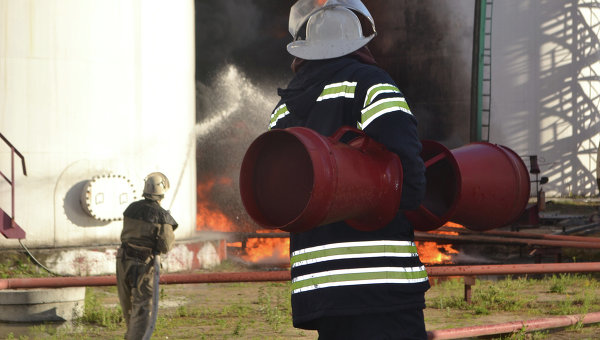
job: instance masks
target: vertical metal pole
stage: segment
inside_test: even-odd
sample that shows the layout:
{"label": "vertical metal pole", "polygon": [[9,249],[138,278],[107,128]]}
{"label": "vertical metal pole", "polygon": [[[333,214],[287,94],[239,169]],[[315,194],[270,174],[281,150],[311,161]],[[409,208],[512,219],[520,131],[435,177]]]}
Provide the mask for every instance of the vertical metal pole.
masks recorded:
{"label": "vertical metal pole", "polygon": [[476,284],[476,281],[475,276],[464,276],[464,301],[470,304],[472,301],[472,286]]}
{"label": "vertical metal pole", "polygon": [[474,20],[473,37],[471,91],[471,105],[470,128],[470,142],[481,141],[482,135],[481,127],[482,123],[482,102],[483,80],[483,50],[485,46],[485,29],[486,7],[486,0],[475,0]]}

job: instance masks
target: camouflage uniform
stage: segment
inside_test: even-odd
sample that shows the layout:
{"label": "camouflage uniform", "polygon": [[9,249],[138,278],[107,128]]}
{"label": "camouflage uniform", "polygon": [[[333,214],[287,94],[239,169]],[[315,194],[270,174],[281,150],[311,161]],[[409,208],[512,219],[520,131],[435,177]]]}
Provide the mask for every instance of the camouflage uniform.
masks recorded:
{"label": "camouflage uniform", "polygon": [[118,294],[124,317],[127,324],[127,330],[126,339],[141,339],[149,325],[153,287],[154,263],[154,254],[166,253],[174,246],[174,231],[178,225],[169,212],[163,209],[156,200],[147,198],[133,203],[125,210],[124,215],[123,229],[121,235],[122,244],[117,253],[117,262],[116,267]]}

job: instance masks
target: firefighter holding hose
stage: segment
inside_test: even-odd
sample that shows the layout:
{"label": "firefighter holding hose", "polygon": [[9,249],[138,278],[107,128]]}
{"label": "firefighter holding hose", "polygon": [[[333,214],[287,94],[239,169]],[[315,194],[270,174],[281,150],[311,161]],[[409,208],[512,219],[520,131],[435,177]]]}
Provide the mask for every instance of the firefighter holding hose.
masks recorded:
{"label": "firefighter holding hose", "polygon": [[425,304],[424,294],[430,287],[425,269],[418,256],[414,240],[414,229],[402,210],[418,208],[425,194],[425,166],[420,156],[421,144],[417,134],[417,122],[404,97],[392,78],[378,66],[366,45],[376,35],[373,17],[360,0],[299,0],[290,8],[289,29],[294,39],[287,47],[288,52],[295,57],[291,66],[295,75],[286,88],[277,90],[281,99],[272,112],[269,129],[280,129],[299,126],[310,128],[323,135],[330,136],[341,127],[346,125],[358,128],[399,156],[404,172],[400,209],[392,221],[382,228],[372,231],[358,231],[342,221],[319,226],[307,231],[290,234],[290,246],[292,285],[291,301],[294,327],[317,330],[321,339],[427,339],[423,311]]}
{"label": "firefighter holding hose", "polygon": [[[152,329],[150,315],[151,307],[154,307],[154,314],[157,310],[157,306],[152,306],[154,278],[158,275],[158,255],[167,253],[174,245],[174,231],[178,225],[169,212],[161,207],[160,203],[169,188],[169,182],[166,176],[159,172],[153,172],[146,177],[143,193],[144,199],[134,202],[128,206],[124,212],[123,230],[120,237],[122,244],[117,253],[116,274],[119,299],[127,326],[126,339],[142,339],[148,329]],[[158,301],[155,296],[154,302]]]}

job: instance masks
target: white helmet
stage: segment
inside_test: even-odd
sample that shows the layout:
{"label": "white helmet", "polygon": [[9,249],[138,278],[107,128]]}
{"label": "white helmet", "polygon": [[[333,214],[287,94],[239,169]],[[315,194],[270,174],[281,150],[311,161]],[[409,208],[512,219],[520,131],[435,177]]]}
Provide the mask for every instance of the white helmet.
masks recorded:
{"label": "white helmet", "polygon": [[162,198],[167,191],[170,187],[169,181],[167,177],[163,174],[159,172],[154,172],[146,176],[143,194],[144,197],[153,198]]}
{"label": "white helmet", "polygon": [[[357,50],[368,43],[376,34],[374,21],[370,13],[360,0],[300,0],[291,7],[289,22],[289,31],[295,40],[287,46],[288,52],[297,57],[308,60],[336,58]],[[373,33],[367,37],[364,36],[359,18],[353,11],[360,13],[371,23]],[[304,25],[306,25],[305,40],[302,34]]]}

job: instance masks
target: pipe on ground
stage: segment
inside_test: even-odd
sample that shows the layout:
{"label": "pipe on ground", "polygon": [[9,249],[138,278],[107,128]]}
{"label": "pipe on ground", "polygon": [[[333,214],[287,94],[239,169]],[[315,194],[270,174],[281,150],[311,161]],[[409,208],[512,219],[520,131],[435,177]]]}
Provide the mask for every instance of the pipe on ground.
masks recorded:
{"label": "pipe on ground", "polygon": [[462,243],[493,244],[522,245],[535,246],[533,245],[560,247],[591,249],[600,249],[600,243],[596,242],[571,241],[567,240],[536,239],[524,238],[491,236],[477,235],[457,235],[439,234],[415,231],[415,240],[420,241],[431,241],[441,243],[447,243],[458,244]]}
{"label": "pipe on ground", "polygon": [[578,323],[587,324],[600,322],[600,312],[596,312],[583,315],[568,315],[556,317],[535,319],[531,320],[509,322],[505,323],[475,326],[437,330],[428,332],[428,339],[432,340],[451,339],[458,339],[509,333],[518,332],[522,330],[529,331],[541,330],[554,328],[567,327]]}
{"label": "pipe on ground", "polygon": [[[160,284],[212,283],[235,282],[290,281],[290,272],[286,270],[284,271],[245,272],[223,273],[198,273],[164,274],[160,276]],[[105,276],[73,277],[22,278],[0,279],[0,290],[5,289],[40,288],[75,287],[76,286],[109,286],[116,285],[116,277],[113,275]]]}
{"label": "pipe on ground", "polygon": [[[530,274],[571,273],[600,272],[600,262],[585,262],[583,263],[558,263],[487,265],[448,266],[428,267],[427,272],[430,277],[442,276],[466,276],[489,275]],[[168,284],[207,283],[240,282],[289,281],[291,273],[286,270],[280,271],[243,272],[217,273],[192,273],[164,274],[160,276],[160,284]],[[83,286],[109,286],[116,285],[116,278],[113,274],[108,276],[68,277],[26,278],[16,278],[0,279],[0,289],[49,288]]]}
{"label": "pipe on ground", "polygon": [[[449,231],[456,232],[460,234],[499,236],[503,237],[518,238],[543,239],[566,241],[575,241],[589,243],[589,242],[596,243],[600,242],[600,237],[567,235],[559,234],[542,234],[517,231],[492,230],[481,232],[479,232],[464,228],[449,227],[446,226],[439,228],[436,231]],[[590,225],[586,225],[586,227],[590,227]]]}
{"label": "pipe on ground", "polygon": [[513,264],[491,265],[477,265],[455,266],[447,266],[427,267],[428,276],[458,276],[497,275],[520,274],[539,274],[562,273],[581,273],[600,272],[600,262],[583,262],[581,263],[553,263],[531,264]]}

